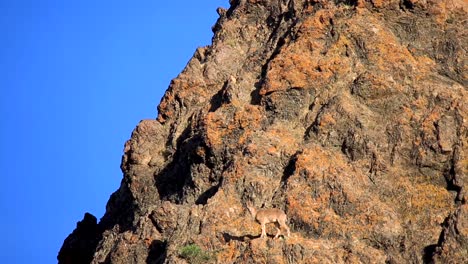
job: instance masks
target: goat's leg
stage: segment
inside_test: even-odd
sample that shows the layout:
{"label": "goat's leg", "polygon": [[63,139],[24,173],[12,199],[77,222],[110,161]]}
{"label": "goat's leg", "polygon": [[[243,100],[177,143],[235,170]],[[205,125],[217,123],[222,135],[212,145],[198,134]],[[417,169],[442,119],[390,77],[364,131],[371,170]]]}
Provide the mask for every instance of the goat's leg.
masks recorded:
{"label": "goat's leg", "polygon": [[281,233],[280,229],[278,227],[277,229],[277,233],[274,238],[275,239],[277,239]]}
{"label": "goat's leg", "polygon": [[278,222],[275,223],[276,228],[277,232],[276,230],[276,234],[274,238],[275,239],[277,239],[281,234],[281,224],[280,226]]}
{"label": "goat's leg", "polygon": [[287,232],[287,236],[290,237],[290,229],[284,221],[280,222],[282,223],[279,223],[281,227],[283,227]]}
{"label": "goat's leg", "polygon": [[261,224],[262,233],[261,234],[261,238],[265,237],[266,235],[266,228],[265,224]]}
{"label": "goat's leg", "polygon": [[290,237],[290,231],[289,227],[285,225],[284,228],[285,228],[287,232],[287,236]]}

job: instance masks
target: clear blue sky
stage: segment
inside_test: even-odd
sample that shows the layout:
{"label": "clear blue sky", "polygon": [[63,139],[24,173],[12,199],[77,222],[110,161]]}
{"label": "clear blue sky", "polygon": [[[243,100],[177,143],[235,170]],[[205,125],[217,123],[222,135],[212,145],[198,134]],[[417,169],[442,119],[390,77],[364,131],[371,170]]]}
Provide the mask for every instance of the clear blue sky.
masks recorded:
{"label": "clear blue sky", "polygon": [[211,27],[217,19],[216,6],[228,7],[228,0],[187,1],[123,0],[81,0],[77,1],[55,0],[0,0],[0,98],[1,122],[0,169],[1,175],[0,208],[1,216],[0,263],[56,263],[56,256],[64,240],[82,218],[85,212],[90,212],[98,218],[102,217],[110,194],[118,188],[122,175],[119,167],[124,144],[139,120],[157,117],[156,107],[169,83],[183,68],[197,47],[211,44]]}

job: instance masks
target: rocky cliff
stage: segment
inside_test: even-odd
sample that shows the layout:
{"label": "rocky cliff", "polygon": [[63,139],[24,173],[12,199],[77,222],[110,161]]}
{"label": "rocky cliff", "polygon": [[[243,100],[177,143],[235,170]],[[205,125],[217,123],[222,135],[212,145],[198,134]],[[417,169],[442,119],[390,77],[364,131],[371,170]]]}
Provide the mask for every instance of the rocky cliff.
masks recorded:
{"label": "rocky cliff", "polygon": [[[58,257],[60,263],[429,263],[468,263],[468,207],[466,203],[468,174],[468,102],[466,54],[468,2],[461,0],[232,0],[229,10],[219,8],[212,45],[199,48],[180,75],[172,81],[159,106],[158,119],[141,121],[126,144],[121,167],[124,175],[120,188],[110,197],[105,216],[98,222],[94,216],[86,214],[73,233],[66,239]],[[260,238],[260,225],[254,221],[244,206],[249,202],[259,208],[280,208],[288,214],[291,237],[273,239],[274,225],[267,228],[268,238]]]}

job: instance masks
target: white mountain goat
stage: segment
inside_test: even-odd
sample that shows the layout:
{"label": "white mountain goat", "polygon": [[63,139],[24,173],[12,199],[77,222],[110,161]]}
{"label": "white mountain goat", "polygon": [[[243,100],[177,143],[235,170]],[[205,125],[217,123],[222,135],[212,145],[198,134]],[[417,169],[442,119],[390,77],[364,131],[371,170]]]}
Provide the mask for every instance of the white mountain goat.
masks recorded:
{"label": "white mountain goat", "polygon": [[277,233],[274,238],[278,238],[281,233],[281,228],[284,228],[287,232],[287,236],[290,237],[290,230],[286,223],[287,219],[287,215],[281,210],[276,208],[262,209],[257,209],[248,201],[247,207],[253,217],[257,222],[261,224],[262,233],[261,234],[261,238],[266,237],[266,224],[270,223],[274,223],[277,229]]}

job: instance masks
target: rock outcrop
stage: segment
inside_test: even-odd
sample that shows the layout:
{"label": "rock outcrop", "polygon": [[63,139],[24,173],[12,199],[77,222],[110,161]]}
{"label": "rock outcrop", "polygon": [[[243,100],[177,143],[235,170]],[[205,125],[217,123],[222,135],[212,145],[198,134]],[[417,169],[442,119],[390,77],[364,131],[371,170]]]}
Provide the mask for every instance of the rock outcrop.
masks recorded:
{"label": "rock outcrop", "polygon": [[[124,174],[121,186],[110,198],[105,215],[98,224],[88,214],[65,242],[58,258],[61,263],[221,263],[468,263],[468,209],[467,205],[468,153],[467,29],[467,2],[462,0],[275,0],[232,0],[229,10],[219,8],[212,45],[199,48],[180,75],[172,81],[159,106],[157,120],[144,120],[137,126],[125,147],[121,168]],[[259,207],[282,209],[287,213],[292,234],[289,238],[272,239],[275,229],[268,227],[269,238],[260,238],[260,226],[252,219],[245,206],[248,201]]]}

